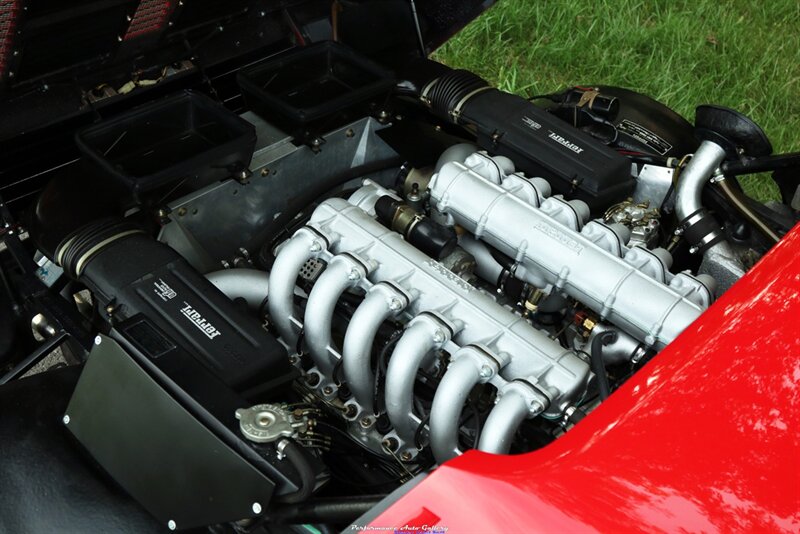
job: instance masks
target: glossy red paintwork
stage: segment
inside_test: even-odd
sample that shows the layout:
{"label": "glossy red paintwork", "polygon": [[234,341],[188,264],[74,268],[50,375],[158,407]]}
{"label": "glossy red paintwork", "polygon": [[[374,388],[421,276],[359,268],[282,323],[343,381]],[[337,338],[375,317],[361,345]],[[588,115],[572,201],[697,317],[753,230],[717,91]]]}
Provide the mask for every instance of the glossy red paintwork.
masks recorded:
{"label": "glossy red paintwork", "polygon": [[541,450],[520,456],[496,456],[472,451],[444,465],[377,518],[371,525],[383,527],[421,526],[418,521],[448,527],[448,533],[473,532],[749,532],[800,531],[800,224],[735,286],[649,364],[564,437]]}

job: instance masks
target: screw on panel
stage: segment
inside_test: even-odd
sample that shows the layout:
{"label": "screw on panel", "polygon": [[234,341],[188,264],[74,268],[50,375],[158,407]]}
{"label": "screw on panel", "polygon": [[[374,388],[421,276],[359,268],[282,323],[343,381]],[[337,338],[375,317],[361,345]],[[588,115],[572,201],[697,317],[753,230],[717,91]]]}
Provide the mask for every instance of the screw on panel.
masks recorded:
{"label": "screw on panel", "polygon": [[260,503],[256,502],[255,501],[252,505],[252,509],[253,513],[258,514],[260,514],[262,511],[262,507]]}
{"label": "screw on panel", "polygon": [[168,528],[173,531],[176,530],[177,526],[175,521],[173,520],[169,520],[167,524]]}
{"label": "screw on panel", "polygon": [[95,345],[100,345],[102,342],[102,337],[98,335],[98,336],[95,337],[94,342]]}
{"label": "screw on panel", "polygon": [[62,421],[64,425],[68,425],[70,421],[70,419],[69,415],[64,415],[62,419]]}

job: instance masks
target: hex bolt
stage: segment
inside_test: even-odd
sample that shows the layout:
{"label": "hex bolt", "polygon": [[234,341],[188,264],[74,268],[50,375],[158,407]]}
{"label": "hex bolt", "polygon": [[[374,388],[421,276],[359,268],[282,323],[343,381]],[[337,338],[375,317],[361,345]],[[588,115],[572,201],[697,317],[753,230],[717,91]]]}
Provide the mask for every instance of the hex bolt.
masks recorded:
{"label": "hex bolt", "polygon": [[345,417],[349,418],[353,418],[357,415],[358,410],[356,406],[352,404],[349,404],[345,406]]}
{"label": "hex bolt", "polygon": [[365,417],[361,419],[359,423],[362,428],[366,428],[370,427],[372,423],[372,419],[369,417]]}
{"label": "hex bolt", "polygon": [[439,329],[438,329],[434,332],[433,337],[433,341],[437,343],[441,343],[445,341],[445,334],[443,330]]}
{"label": "hex bolt", "polygon": [[397,298],[392,297],[389,302],[389,306],[390,310],[395,311],[399,311],[402,307],[402,302]]}
{"label": "hex bolt", "polygon": [[354,269],[351,269],[348,275],[348,279],[353,281],[358,280],[361,278],[361,274],[356,268],[352,268]]}
{"label": "hex bolt", "polygon": [[324,395],[331,395],[333,392],[333,388],[330,386],[327,386],[323,387],[322,391]]}
{"label": "hex bolt", "polygon": [[400,456],[401,460],[407,462],[411,460],[413,458],[411,453],[407,451],[404,451]]}
{"label": "hex bolt", "polygon": [[493,374],[493,372],[491,368],[487,365],[483,365],[480,369],[480,376],[483,378],[490,378]]}

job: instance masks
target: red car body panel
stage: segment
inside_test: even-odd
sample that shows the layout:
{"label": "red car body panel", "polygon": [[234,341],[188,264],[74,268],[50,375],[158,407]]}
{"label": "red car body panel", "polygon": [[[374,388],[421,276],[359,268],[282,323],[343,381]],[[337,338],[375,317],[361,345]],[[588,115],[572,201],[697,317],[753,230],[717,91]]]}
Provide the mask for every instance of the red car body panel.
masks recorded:
{"label": "red car body panel", "polygon": [[471,451],[440,467],[370,524],[375,527],[412,530],[435,526],[447,527],[448,532],[749,532],[800,531],[800,236],[799,224],[766,257],[678,338],[565,436],[539,451],[516,456],[498,456]]}

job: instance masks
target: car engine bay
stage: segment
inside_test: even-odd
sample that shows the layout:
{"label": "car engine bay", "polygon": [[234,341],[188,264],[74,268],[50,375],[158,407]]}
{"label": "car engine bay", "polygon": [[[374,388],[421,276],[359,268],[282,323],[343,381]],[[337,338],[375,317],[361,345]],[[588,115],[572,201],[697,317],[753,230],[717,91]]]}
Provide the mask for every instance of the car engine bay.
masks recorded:
{"label": "car engine bay", "polygon": [[[36,314],[33,327],[43,340],[32,358],[6,360],[4,383],[16,379],[63,342],[68,363],[84,365],[62,423],[105,472],[170,530],[228,523],[241,530],[304,523],[344,526],[393,491],[468,450],[514,455],[536,450],[561,437],[676,338],[764,255],[798,221],[797,173],[781,178],[784,203],[763,204],[745,196],[735,176],[797,166],[798,155],[774,156],[767,137],[753,121],[728,107],[699,106],[694,125],[645,95],[614,87],[574,87],[533,100],[498,90],[475,74],[424,60],[398,73],[339,43],[324,41],[282,52],[237,73],[247,107],[236,114],[203,90],[179,91],[104,118],[75,134],[81,161],[51,173],[39,194],[4,210],[7,280],[12,295],[47,295],[47,310]],[[339,498],[343,510],[310,512],[302,503]]]}

